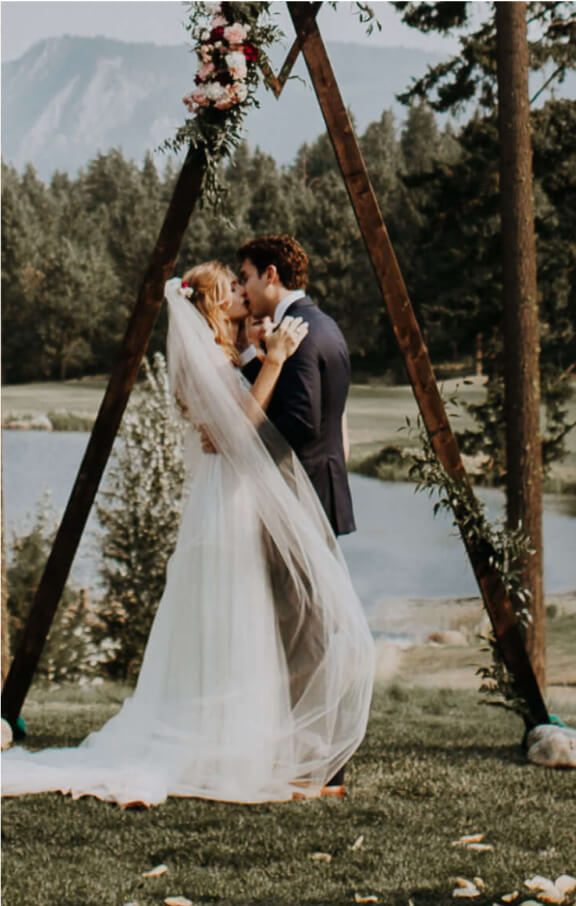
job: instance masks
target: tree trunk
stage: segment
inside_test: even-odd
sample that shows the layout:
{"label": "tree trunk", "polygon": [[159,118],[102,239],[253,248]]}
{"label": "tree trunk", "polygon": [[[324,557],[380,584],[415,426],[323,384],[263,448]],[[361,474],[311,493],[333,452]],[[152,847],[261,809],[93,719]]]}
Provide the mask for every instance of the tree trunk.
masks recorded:
{"label": "tree trunk", "polygon": [[479,332],[476,336],[475,368],[475,372],[476,376],[483,376],[483,334]]}
{"label": "tree trunk", "polygon": [[2,475],[2,487],[0,491],[1,507],[1,618],[1,679],[3,684],[8,672],[10,664],[10,653],[9,622],[7,604],[8,594],[6,572],[6,536],[4,522],[3,491],[3,473]]}
{"label": "tree trunk", "polygon": [[500,151],[500,185],[503,252],[505,395],[507,466],[507,515],[509,528],[523,527],[535,552],[522,563],[523,584],[533,595],[529,607],[533,621],[527,631],[527,646],[540,687],[544,689],[546,671],[544,610],[542,580],[542,463],[539,421],[540,389],[539,360],[539,336],[534,218],[532,158],[528,85],[528,49],[526,33],[526,2],[496,2],[496,15]]}

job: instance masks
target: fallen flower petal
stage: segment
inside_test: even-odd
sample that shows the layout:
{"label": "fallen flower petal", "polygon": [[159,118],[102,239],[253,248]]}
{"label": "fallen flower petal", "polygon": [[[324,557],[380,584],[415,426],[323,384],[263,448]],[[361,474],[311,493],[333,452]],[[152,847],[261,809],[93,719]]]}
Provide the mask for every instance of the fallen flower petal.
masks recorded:
{"label": "fallen flower petal", "polygon": [[355,892],[354,899],[355,903],[360,904],[370,903],[374,903],[378,902],[378,898],[374,895],[362,896]]}
{"label": "fallen flower petal", "polygon": [[467,879],[460,877],[455,877],[452,882],[458,887],[465,888],[471,886],[472,882]]}
{"label": "fallen flower petal", "polygon": [[182,896],[178,896],[176,897],[169,897],[164,900],[165,906],[193,906],[192,901]]}
{"label": "fallen flower petal", "polygon": [[489,844],[479,843],[469,843],[466,848],[469,850],[479,852],[489,851],[493,851],[494,849],[493,845]]}
{"label": "fallen flower petal", "polygon": [[505,903],[509,903],[518,898],[520,892],[516,890],[508,894],[504,895],[501,896],[501,900]]}
{"label": "fallen flower petal", "polygon": [[453,898],[474,898],[480,896],[480,892],[475,885],[470,885],[466,887],[457,887],[452,893]]}
{"label": "fallen flower petal", "polygon": [[537,875],[524,881],[524,886],[530,890],[544,891],[552,888],[555,886],[553,881],[545,877]]}
{"label": "fallen flower petal", "polygon": [[477,834],[467,835],[462,836],[459,840],[452,842],[451,846],[464,846],[470,843],[478,843],[483,840],[485,835],[482,832]]}
{"label": "fallen flower petal", "polygon": [[364,835],[360,835],[355,841],[350,848],[353,852],[358,850],[362,847],[364,840]]}
{"label": "fallen flower petal", "polygon": [[559,890],[564,894],[570,893],[576,889],[576,878],[566,874],[564,874],[555,879],[555,887]]}
{"label": "fallen flower petal", "polygon": [[322,852],[316,852],[309,855],[309,859],[316,861],[329,863],[332,861],[332,857],[330,854]]}
{"label": "fallen flower petal", "polygon": [[142,873],[142,877],[147,878],[159,877],[164,874],[168,871],[168,866],[161,864],[146,872]]}
{"label": "fallen flower petal", "polygon": [[564,893],[554,886],[542,892],[538,895],[538,899],[543,903],[560,904],[564,901]]}

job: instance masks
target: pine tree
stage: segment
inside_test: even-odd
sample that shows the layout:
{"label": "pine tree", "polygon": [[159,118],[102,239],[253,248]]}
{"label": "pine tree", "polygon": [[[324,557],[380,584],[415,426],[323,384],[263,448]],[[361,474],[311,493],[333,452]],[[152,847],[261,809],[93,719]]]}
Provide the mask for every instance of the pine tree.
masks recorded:
{"label": "pine tree", "polygon": [[[65,589],[57,614],[52,624],[38,668],[38,676],[43,679],[58,682],[74,682],[94,675],[99,661],[99,654],[90,637],[90,622],[91,614],[86,594],[69,583]],[[50,505],[49,496],[41,501],[37,507],[32,527],[11,539],[9,563],[6,568],[7,608],[9,618],[10,646],[13,653],[17,650],[35,592],[51,549],[57,526],[56,517]]]}
{"label": "pine tree", "polygon": [[103,564],[101,570],[105,591],[98,613],[98,621],[93,633],[95,641],[103,648],[103,668],[114,678],[133,679],[138,673],[153,619],[164,588],[167,563],[175,547],[179,522],[184,470],[181,453],[184,425],[175,415],[168,381],[165,359],[156,353],[152,366],[145,364],[145,380],[135,393],[125,414],[115,447],[107,484],[101,494],[96,513],[104,530],[102,540]]}

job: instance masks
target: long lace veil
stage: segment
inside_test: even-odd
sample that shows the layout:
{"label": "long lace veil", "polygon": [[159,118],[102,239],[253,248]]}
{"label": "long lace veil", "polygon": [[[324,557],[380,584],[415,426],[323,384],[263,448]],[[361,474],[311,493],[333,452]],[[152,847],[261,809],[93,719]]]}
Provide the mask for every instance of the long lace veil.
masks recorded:
{"label": "long lace veil", "polygon": [[208,324],[182,291],[179,277],[167,282],[165,292],[169,307],[168,366],[172,390],[194,425],[203,427],[239,484],[249,489],[249,495],[262,527],[262,541],[270,575],[272,603],[279,621],[289,675],[293,723],[293,740],[302,780],[313,786],[322,784],[345,763],[364,737],[373,683],[373,644],[362,608],[354,591],[342,554],[317,496],[298,459],[252,398],[249,386],[218,345]]}

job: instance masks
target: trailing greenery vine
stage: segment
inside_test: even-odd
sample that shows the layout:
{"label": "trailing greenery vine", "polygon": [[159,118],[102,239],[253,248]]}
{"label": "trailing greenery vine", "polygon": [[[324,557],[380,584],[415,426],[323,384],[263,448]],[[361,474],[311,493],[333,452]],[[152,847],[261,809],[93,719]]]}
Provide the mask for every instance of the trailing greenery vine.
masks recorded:
{"label": "trailing greenery vine", "polygon": [[[531,618],[527,604],[531,595],[522,583],[520,566],[521,560],[533,553],[528,539],[521,528],[511,530],[499,521],[490,523],[483,504],[474,494],[470,494],[467,486],[452,479],[440,463],[419,415],[415,420],[406,417],[406,429],[419,439],[421,452],[413,455],[414,461],[409,473],[410,479],[416,482],[416,491],[427,493],[430,498],[438,496],[433,506],[434,516],[444,510],[452,514],[454,527],[458,528],[468,546],[486,552],[490,566],[497,570],[513,605],[521,630],[525,629]],[[479,668],[477,672],[482,679],[479,692],[487,697],[485,703],[509,709],[524,717],[528,712],[528,705],[514,683],[514,678],[507,670],[495,634],[491,630],[488,635],[479,637],[487,644],[482,650],[490,651],[492,659],[490,666]],[[453,405],[458,405],[455,398],[448,401]]]}

